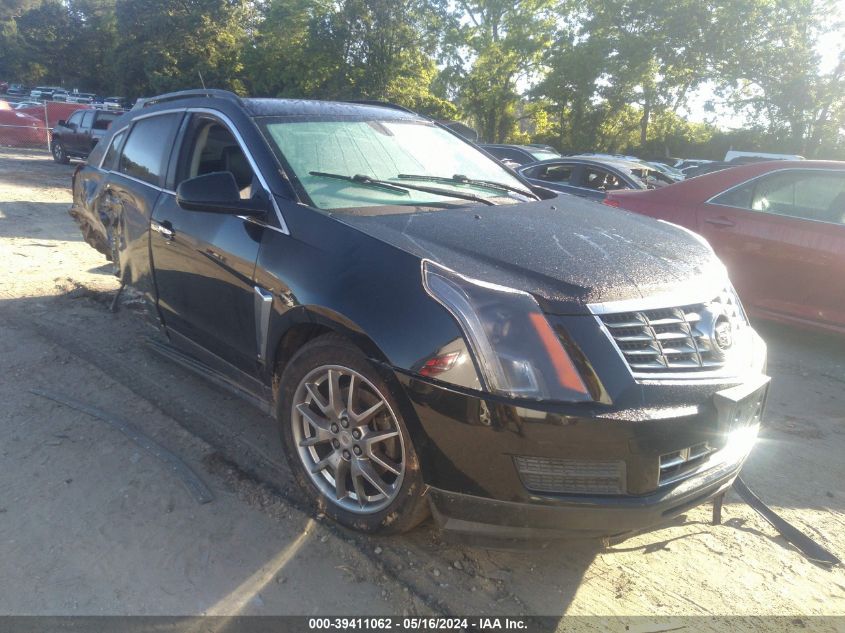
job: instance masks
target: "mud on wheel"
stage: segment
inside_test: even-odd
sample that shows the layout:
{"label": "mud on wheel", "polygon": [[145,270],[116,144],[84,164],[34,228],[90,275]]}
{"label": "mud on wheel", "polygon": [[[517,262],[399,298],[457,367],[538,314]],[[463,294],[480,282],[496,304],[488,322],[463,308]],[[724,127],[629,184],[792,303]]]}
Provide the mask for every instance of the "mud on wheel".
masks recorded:
{"label": "mud on wheel", "polygon": [[308,344],[295,355],[284,372],[278,389],[277,408],[286,453],[299,482],[325,513],[347,526],[367,532],[399,532],[412,528],[427,515],[427,506],[422,496],[423,486],[416,454],[410,437],[389,390],[360,351],[337,335],[326,335]]}

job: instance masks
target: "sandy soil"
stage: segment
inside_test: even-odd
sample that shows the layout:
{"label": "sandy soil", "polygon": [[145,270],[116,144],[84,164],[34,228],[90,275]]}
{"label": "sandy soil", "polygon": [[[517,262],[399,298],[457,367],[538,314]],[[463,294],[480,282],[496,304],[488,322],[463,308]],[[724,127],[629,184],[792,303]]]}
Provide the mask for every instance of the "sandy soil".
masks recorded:
{"label": "sandy soil", "polygon": [[[516,551],[483,550],[448,541],[429,524],[406,536],[374,539],[350,533],[312,514],[290,479],[272,420],[148,351],[144,337],[156,334],[129,297],[116,315],[106,309],[117,287],[103,257],[84,244],[68,214],[71,167],[52,164],[46,154],[0,151],[0,385],[0,614],[56,613],[125,614],[261,613],[445,613],[577,615],[651,616],[719,615],[790,616],[780,620],[756,620],[761,627],[838,626],[808,616],[845,615],[845,570],[820,568],[805,559],[735,495],[728,495],[722,526],[710,525],[710,506],[698,508],[671,523],[615,544],[564,542]],[[774,509],[843,559],[845,547],[845,340],[758,324],[770,347],[771,392],[765,432],[743,472],[744,480]],[[178,455],[213,489],[215,501],[199,506],[177,477],[108,424],[30,393],[35,387],[64,393],[118,415]]]}

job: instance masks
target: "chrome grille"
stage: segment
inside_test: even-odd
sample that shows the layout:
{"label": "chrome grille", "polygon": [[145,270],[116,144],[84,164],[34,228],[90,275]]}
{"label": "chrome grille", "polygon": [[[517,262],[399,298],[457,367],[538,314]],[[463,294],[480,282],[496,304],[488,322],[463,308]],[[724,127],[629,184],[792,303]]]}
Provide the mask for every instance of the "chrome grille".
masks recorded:
{"label": "chrome grille", "polygon": [[727,360],[726,354],[716,347],[712,339],[714,315],[724,315],[731,324],[733,337],[740,336],[747,323],[743,310],[732,289],[726,289],[710,302],[674,307],[604,314],[599,316],[632,370],[639,373],[684,372],[719,369],[725,365]]}

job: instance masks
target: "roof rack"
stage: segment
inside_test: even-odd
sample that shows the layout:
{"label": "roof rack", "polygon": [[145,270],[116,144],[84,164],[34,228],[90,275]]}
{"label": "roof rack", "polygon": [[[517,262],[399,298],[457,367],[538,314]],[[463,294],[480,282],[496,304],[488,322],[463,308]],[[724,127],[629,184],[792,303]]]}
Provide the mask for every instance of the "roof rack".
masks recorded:
{"label": "roof rack", "polygon": [[138,109],[162,103],[184,99],[201,97],[212,98],[219,98],[234,102],[240,105],[243,101],[234,93],[226,90],[218,89],[192,89],[163,94],[154,97],[138,99],[133,109]]}
{"label": "roof rack", "polygon": [[420,116],[417,112],[404,106],[403,106],[389,102],[376,100],[347,100],[344,102],[353,104],[377,106],[393,109]]}

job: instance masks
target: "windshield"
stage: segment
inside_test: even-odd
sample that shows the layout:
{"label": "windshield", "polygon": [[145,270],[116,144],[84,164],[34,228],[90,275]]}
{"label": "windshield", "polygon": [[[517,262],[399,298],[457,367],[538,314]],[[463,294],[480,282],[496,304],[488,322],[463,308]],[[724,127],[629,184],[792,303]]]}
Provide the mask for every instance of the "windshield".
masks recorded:
{"label": "windshield", "polygon": [[[320,209],[337,210],[379,206],[400,206],[478,204],[470,198],[494,199],[497,204],[522,201],[528,198],[505,188],[525,190],[526,186],[507,172],[504,168],[449,132],[428,121],[416,120],[376,120],[296,118],[274,118],[262,120],[267,136],[280,156],[288,163],[314,205]],[[378,185],[375,181],[388,181],[396,185]]]}

